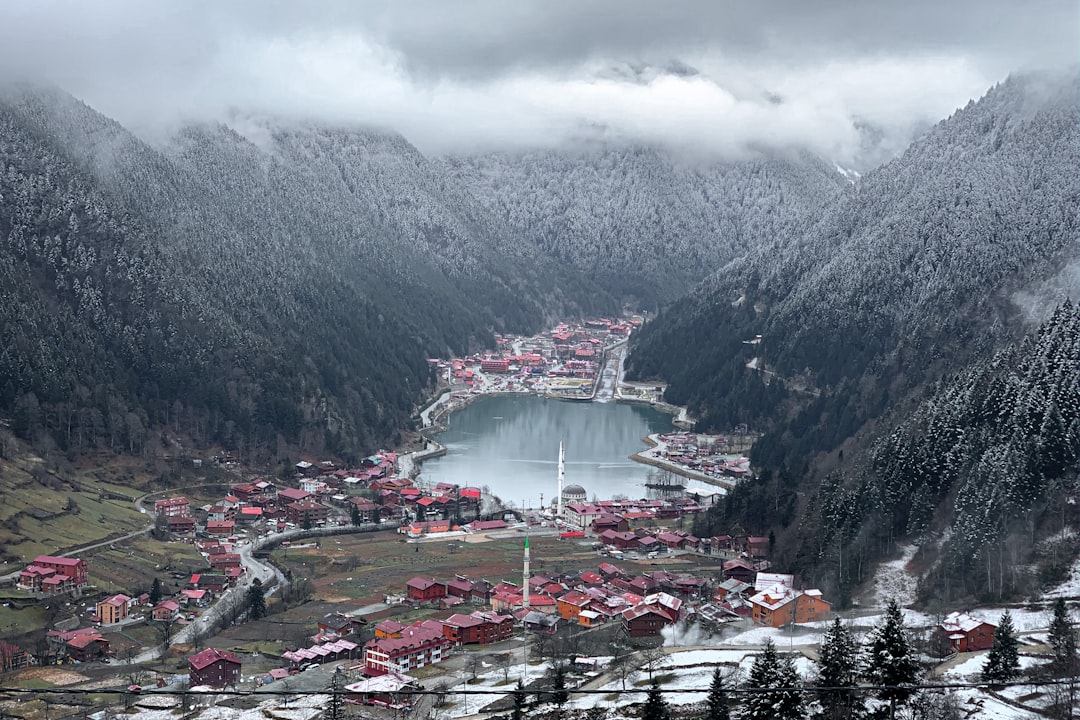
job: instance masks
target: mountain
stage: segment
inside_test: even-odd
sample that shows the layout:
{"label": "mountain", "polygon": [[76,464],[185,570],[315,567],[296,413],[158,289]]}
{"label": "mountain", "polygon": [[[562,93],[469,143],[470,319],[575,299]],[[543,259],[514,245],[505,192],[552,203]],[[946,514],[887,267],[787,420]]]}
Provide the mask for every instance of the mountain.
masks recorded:
{"label": "mountain", "polygon": [[792,152],[791,157],[761,156],[730,163],[681,157],[655,147],[599,147],[453,157],[446,160],[449,171],[475,194],[493,216],[503,220],[519,238],[579,270],[610,293],[633,305],[651,309],[682,296],[716,268],[775,237],[790,235],[850,187],[840,173],[816,158]]}
{"label": "mountain", "polygon": [[[1059,367],[1078,364],[1075,344],[1058,339],[1042,354],[1046,337],[1074,333],[1075,309],[1061,301],[1076,292],[1075,275],[1080,259],[1080,171],[1075,161],[1080,132],[1080,82],[1075,74],[1014,76],[934,127],[896,160],[868,174],[797,233],[777,237],[723,267],[689,296],[667,308],[638,334],[627,365],[632,376],[669,380],[666,400],[687,404],[700,416],[700,428],[725,428],[744,422],[765,432],[751,453],[763,479],[738,489],[698,530],[727,532],[732,523],[752,532],[776,531],[778,558],[837,591],[865,578],[865,568],[904,537],[940,543],[941,558],[925,560],[954,585],[926,592],[926,597],[973,596],[980,562],[984,577],[991,537],[1006,539],[1024,517],[1034,539],[1051,533],[1047,507],[1059,507],[1075,490],[1062,480],[1075,476],[1078,445],[1074,411],[1061,409],[1062,398],[1076,397],[1076,377]],[[989,387],[1010,397],[992,408],[979,405]],[[997,597],[1011,592],[1002,581],[982,579]],[[979,423],[982,413],[1002,413],[993,429]],[[1033,330],[1032,309],[1051,326]],[[965,403],[946,414],[939,410],[963,397]],[[971,514],[989,518],[985,523],[965,524]],[[1053,464],[1046,457],[1048,441],[1055,445]]]}
{"label": "mountain", "polygon": [[20,86],[0,93],[3,180],[0,186],[0,236],[4,240],[1,324],[6,341],[0,357],[0,407],[9,412],[19,433],[77,452],[98,448],[138,453],[154,447],[153,429],[167,428],[200,444],[217,443],[246,451],[292,448],[360,454],[395,438],[433,383],[425,358],[490,346],[493,332],[535,330],[552,317],[613,311],[614,301],[570,269],[510,241],[507,229],[487,220],[470,197],[452,188],[439,164],[428,161],[397,135],[306,124],[261,126],[257,145],[227,126],[186,126],[163,148],[151,147],[109,119],[60,91]]}
{"label": "mountain", "polygon": [[[1074,160],[1078,132],[1077,80],[1026,76],[1012,78],[932,129],[897,160],[865,176],[851,192],[832,199],[827,211],[809,217],[801,231],[777,236],[713,273],[693,294],[673,304],[639,334],[627,367],[633,376],[668,379],[668,400],[689,406],[701,419],[701,427],[729,427],[742,421],[766,430],[775,423],[791,436],[781,449],[774,446],[778,433],[766,438],[759,448],[773,463],[801,467],[811,452],[832,449],[896,399],[974,357],[1014,339],[1025,329],[1014,294],[1066,267],[1077,258],[1079,171]],[[668,349],[682,346],[699,349],[688,362]]]}

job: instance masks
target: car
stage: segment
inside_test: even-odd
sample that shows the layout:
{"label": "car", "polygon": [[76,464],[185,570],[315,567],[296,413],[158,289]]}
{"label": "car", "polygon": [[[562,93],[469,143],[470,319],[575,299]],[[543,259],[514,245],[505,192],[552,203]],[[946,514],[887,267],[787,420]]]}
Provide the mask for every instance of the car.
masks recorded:
{"label": "car", "polygon": [[101,662],[104,664],[111,664],[111,660],[107,657],[103,657],[102,659],[101,657]]}

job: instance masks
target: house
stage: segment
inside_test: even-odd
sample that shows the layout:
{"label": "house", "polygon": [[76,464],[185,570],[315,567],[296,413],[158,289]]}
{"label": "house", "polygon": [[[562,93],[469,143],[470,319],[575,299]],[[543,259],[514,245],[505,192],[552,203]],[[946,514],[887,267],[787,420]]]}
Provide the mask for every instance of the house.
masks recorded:
{"label": "house", "polygon": [[212,648],[208,648],[195,655],[188,658],[190,687],[205,686],[216,688],[234,687],[238,685],[241,675],[241,661],[232,653]]}
{"label": "house", "polygon": [[374,705],[392,709],[406,711],[412,707],[412,695],[424,688],[413,678],[392,671],[379,676],[367,678],[346,686],[347,703]]}
{"label": "house", "polygon": [[472,594],[474,586],[473,582],[461,576],[457,576],[452,580],[446,582],[446,591],[448,596],[460,598],[465,601],[472,602]]}
{"label": "house", "polygon": [[226,536],[234,534],[235,530],[235,521],[231,520],[208,520],[206,526],[206,530],[208,534],[220,536]]}
{"label": "house", "polygon": [[278,504],[287,504],[295,502],[301,502],[313,497],[312,493],[295,488],[283,488],[277,491]]}
{"label": "house", "polygon": [[413,578],[406,583],[406,594],[408,599],[417,602],[430,602],[446,596],[447,592],[447,588],[445,584],[432,579],[428,579],[417,576]]}
{"label": "house", "polygon": [[623,611],[621,615],[623,627],[629,637],[634,638],[659,636],[663,628],[668,622],[668,618],[654,607],[646,605],[637,605]]}
{"label": "house", "polygon": [[152,611],[152,617],[154,621],[168,621],[178,619],[180,606],[178,602],[173,600],[165,600],[157,604]]}
{"label": "house", "polygon": [[110,655],[109,643],[101,634],[94,632],[75,636],[66,642],[67,655],[72,659],[81,662],[90,662]]}
{"label": "house", "polygon": [[447,656],[451,643],[443,633],[441,624],[429,620],[428,623],[405,627],[401,632],[399,637],[391,638],[377,637],[364,645],[365,674],[379,676],[392,672],[404,673],[440,662]]}
{"label": "house", "polygon": [[620,568],[610,563],[602,563],[598,569],[600,574],[607,582],[617,578],[624,578],[629,577]]}
{"label": "house", "polygon": [[374,630],[376,637],[383,638],[400,638],[402,631],[408,627],[408,626],[396,621],[388,619],[381,622],[375,625]]}
{"label": "house", "polygon": [[535,610],[522,610],[519,618],[527,631],[543,635],[553,635],[557,630],[559,621],[557,616],[553,614],[549,614]]}
{"label": "house", "polygon": [[573,622],[577,622],[581,611],[587,609],[588,605],[592,602],[592,598],[588,595],[579,591],[570,591],[557,599],[557,611],[563,619]]}
{"label": "house", "polygon": [[207,512],[207,520],[216,522],[235,521],[236,511],[236,507],[232,503],[226,502],[227,503],[217,504],[210,507]]}
{"label": "house", "polygon": [[333,612],[326,615],[317,622],[318,629],[320,633],[332,633],[341,637],[351,635],[356,628],[356,621],[352,618],[342,613]]}
{"label": "house", "polygon": [[174,517],[191,516],[189,502],[186,497],[172,497],[174,498],[163,499],[155,501],[154,506],[154,510],[155,514],[167,517]]}
{"label": "house", "polygon": [[210,590],[213,594],[219,595],[229,588],[231,584],[229,578],[223,574],[201,573],[196,581],[193,574],[192,581],[198,584],[193,589]]}
{"label": "house", "polygon": [[253,524],[263,519],[264,515],[264,509],[256,505],[244,505],[239,508],[239,513],[236,518],[237,522],[246,526]]}
{"label": "house", "polygon": [[119,623],[128,617],[128,611],[130,598],[122,594],[118,594],[107,598],[97,603],[96,607],[96,611],[99,621],[103,625]]}
{"label": "house", "polygon": [[733,559],[724,562],[722,566],[722,571],[725,578],[733,578],[748,584],[753,584],[757,573],[753,566],[749,561],[742,559]]}
{"label": "house", "polygon": [[47,632],[47,643],[54,653],[60,653],[74,660],[82,662],[89,662],[109,655],[109,644],[97,628],[82,628],[70,631],[61,631],[51,630]]}
{"label": "house", "polygon": [[285,506],[286,516],[286,521],[302,526],[309,526],[325,524],[329,514],[329,508],[311,498],[302,501],[290,503]]}
{"label": "house", "polygon": [[949,647],[952,652],[970,652],[988,649],[992,646],[997,626],[991,623],[977,619],[961,613],[953,612],[946,617],[934,630],[932,634],[935,643],[940,643],[941,647]]}
{"label": "house", "polygon": [[230,568],[238,568],[242,566],[242,557],[237,553],[221,553],[209,556],[209,564],[212,569],[220,572]]}
{"label": "house", "polygon": [[598,539],[606,545],[610,545],[620,550],[633,550],[638,548],[639,544],[639,539],[634,533],[628,532],[618,532],[611,530],[605,530],[600,534]]}
{"label": "house", "polygon": [[597,505],[581,503],[571,503],[564,506],[564,514],[566,523],[572,527],[581,530],[586,528],[596,519],[608,513],[604,509]]}
{"label": "house", "polygon": [[192,516],[189,515],[185,516],[167,516],[167,528],[170,533],[178,535],[189,535],[194,532],[196,525],[196,519]]}
{"label": "house", "polygon": [[505,520],[476,520],[464,526],[466,532],[472,533],[507,529],[508,525]]}
{"label": "house", "polygon": [[754,594],[747,600],[751,607],[753,621],[757,624],[773,627],[779,627],[792,623],[798,624],[826,619],[831,611],[831,604],[823,599],[821,591],[817,589],[795,591],[789,586],[778,584]]}
{"label": "house", "polygon": [[38,556],[25,570],[20,573],[19,586],[30,590],[46,592],[62,592],[68,589],[82,587],[87,584],[87,566],[84,560],[76,558],[45,556]]}
{"label": "house", "polygon": [[180,591],[179,601],[184,607],[201,606],[206,606],[213,598],[213,593],[207,589],[188,589],[186,588]]}
{"label": "house", "polygon": [[593,532],[599,534],[607,530],[611,530],[615,532],[625,532],[629,531],[629,522],[623,517],[612,514],[604,514],[596,518],[591,522],[590,527]]}
{"label": "house", "polygon": [[375,523],[379,522],[380,514],[378,506],[372,501],[363,497],[354,497],[349,500],[350,506],[350,514],[356,512],[356,519],[361,523]]}
{"label": "house", "polygon": [[714,594],[714,600],[720,602],[729,596],[742,596],[753,587],[749,584],[733,578],[729,578],[719,585]]}
{"label": "house", "polygon": [[656,536],[657,541],[670,549],[682,549],[685,545],[686,541],[685,538],[673,533],[667,532]]}
{"label": "house", "polygon": [[23,668],[29,664],[29,657],[23,648],[0,639],[0,673],[2,673]]}

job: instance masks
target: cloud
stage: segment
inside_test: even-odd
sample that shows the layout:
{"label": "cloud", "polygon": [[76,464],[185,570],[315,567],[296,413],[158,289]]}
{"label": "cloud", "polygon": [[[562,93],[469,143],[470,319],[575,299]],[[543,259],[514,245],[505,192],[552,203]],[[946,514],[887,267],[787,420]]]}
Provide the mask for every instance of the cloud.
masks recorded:
{"label": "cloud", "polygon": [[[1001,0],[978,3],[740,2],[655,3],[642,0],[567,2],[328,1],[317,3],[241,0],[229,3],[105,1],[91,3],[48,1],[0,5],[0,65],[11,75],[34,74],[60,85],[121,122],[145,131],[182,119],[220,119],[238,110],[379,125],[397,130],[430,153],[555,144],[584,139],[659,142],[731,155],[753,147],[806,147],[845,164],[901,150],[914,132],[978,96],[1012,70],[1075,61],[1080,8],[1074,1],[1019,5]],[[877,138],[868,155],[867,136]]]}

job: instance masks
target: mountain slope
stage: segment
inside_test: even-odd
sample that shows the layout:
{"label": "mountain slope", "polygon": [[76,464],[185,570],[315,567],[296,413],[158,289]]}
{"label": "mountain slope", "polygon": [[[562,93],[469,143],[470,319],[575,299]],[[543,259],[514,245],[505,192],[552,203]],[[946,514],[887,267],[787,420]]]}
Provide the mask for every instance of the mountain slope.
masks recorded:
{"label": "mountain slope", "polygon": [[616,296],[649,307],[678,298],[715,269],[761,243],[793,232],[848,187],[838,172],[814,158],[794,154],[791,158],[764,157],[736,162],[678,159],[658,149],[609,147],[578,151],[543,151],[450,158],[447,163],[453,174],[471,189],[493,215],[505,221],[520,238],[580,270]]}
{"label": "mountain slope", "polygon": [[[673,306],[640,333],[628,366],[633,376],[668,378],[670,401],[689,404],[708,428],[746,422],[763,428],[795,411],[781,427],[790,437],[781,444],[776,433],[759,445],[759,460],[800,468],[811,452],[833,448],[892,402],[953,365],[958,365],[1017,336],[1020,315],[1011,299],[1014,292],[1053,274],[1077,257],[1080,174],[1074,161],[1079,136],[1076,77],[1053,82],[1033,76],[1011,79],[934,128],[899,159],[866,176],[855,192],[838,200],[803,232],[778,237],[718,271],[691,296]],[[681,345],[703,348],[687,364],[666,350]],[[783,389],[761,390],[762,380],[784,378]],[[775,405],[762,408],[754,395],[768,394]],[[776,374],[757,373],[743,367],[754,357],[756,367]],[[761,334],[758,345],[742,342]]]}
{"label": "mountain slope", "polygon": [[107,118],[56,90],[7,88],[1,97],[5,176],[0,203],[0,231],[14,252],[5,254],[5,302],[0,325],[10,342],[0,360],[4,382],[0,407],[14,413],[21,433],[76,451],[103,447],[131,452],[150,451],[155,439],[148,430],[165,427],[200,444],[216,442],[248,452],[277,447],[360,454],[394,438],[432,382],[425,358],[489,344],[493,329],[534,330],[551,315],[613,310],[612,302],[572,272],[557,274],[547,258],[505,253],[479,219],[468,217],[468,202],[449,193],[436,199],[440,172],[398,137],[306,126],[275,130],[275,141],[265,150],[226,127],[187,127],[164,152],[150,147]]}

